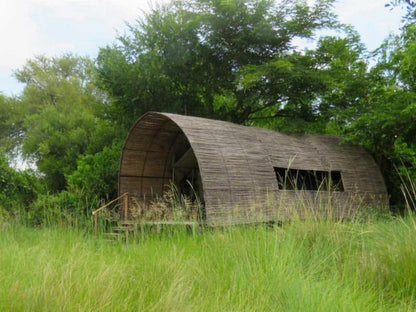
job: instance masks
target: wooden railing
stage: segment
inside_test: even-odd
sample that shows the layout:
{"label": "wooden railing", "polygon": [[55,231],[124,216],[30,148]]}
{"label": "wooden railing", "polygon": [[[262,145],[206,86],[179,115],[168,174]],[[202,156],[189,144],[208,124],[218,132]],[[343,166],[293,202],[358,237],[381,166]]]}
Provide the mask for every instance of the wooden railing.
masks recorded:
{"label": "wooden railing", "polygon": [[[123,201],[123,218],[126,223],[128,219],[129,205],[129,193],[125,193],[116,198],[116,199],[112,200],[106,204],[92,212],[93,218],[94,216],[94,233],[97,237],[98,231],[98,215],[101,211],[102,212],[108,208],[113,204],[117,202]],[[109,209],[115,209],[121,206],[119,202],[116,206],[115,204],[112,208]]]}

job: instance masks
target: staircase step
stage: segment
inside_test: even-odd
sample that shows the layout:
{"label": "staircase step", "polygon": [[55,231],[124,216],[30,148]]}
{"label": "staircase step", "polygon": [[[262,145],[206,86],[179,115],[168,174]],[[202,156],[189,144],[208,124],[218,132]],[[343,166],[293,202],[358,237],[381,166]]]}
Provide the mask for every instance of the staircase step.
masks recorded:
{"label": "staircase step", "polygon": [[114,243],[112,244],[119,243],[119,240],[117,240],[113,238],[114,239],[102,239],[102,241],[109,243]]}
{"label": "staircase step", "polygon": [[118,242],[122,241],[126,239],[126,235],[125,235],[122,233],[112,232],[108,232],[110,233],[103,233],[103,237],[105,241],[114,242]]}
{"label": "staircase step", "polygon": [[112,230],[116,232],[119,231],[133,231],[134,229],[134,227],[112,227]]}
{"label": "staircase step", "polygon": [[104,236],[113,237],[119,237],[124,236],[123,233],[119,233],[112,232],[108,233],[103,233]]}

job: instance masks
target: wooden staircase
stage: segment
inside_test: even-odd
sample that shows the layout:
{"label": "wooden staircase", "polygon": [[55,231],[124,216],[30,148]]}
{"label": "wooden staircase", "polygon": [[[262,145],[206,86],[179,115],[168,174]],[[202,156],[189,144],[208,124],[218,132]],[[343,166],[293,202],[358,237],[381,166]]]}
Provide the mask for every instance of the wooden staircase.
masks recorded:
{"label": "wooden staircase", "polygon": [[101,216],[103,221],[110,227],[110,232],[102,234],[108,239],[115,240],[124,240],[128,241],[129,233],[131,229],[131,225],[127,224],[129,216],[129,193],[125,193],[92,212],[94,220],[94,235],[98,237],[99,216]]}
{"label": "wooden staircase", "polygon": [[94,235],[98,237],[99,219],[99,215],[108,224],[109,232],[103,233],[104,238],[110,241],[123,241],[128,242],[130,237],[133,236],[134,241],[138,239],[139,230],[141,239],[144,239],[146,226],[156,227],[156,231],[159,233],[162,227],[167,225],[176,226],[186,226],[187,228],[192,230],[193,235],[194,235],[199,224],[197,221],[177,221],[173,220],[155,221],[133,220],[130,218],[129,207],[129,193],[125,193],[120,196],[92,212],[94,220]]}
{"label": "wooden staircase", "polygon": [[104,233],[103,236],[109,241],[119,241],[117,242],[125,241],[127,244],[132,233],[135,240],[137,237],[137,224],[132,222],[130,222],[126,223],[121,221],[117,225],[113,226],[111,226],[111,232]]}

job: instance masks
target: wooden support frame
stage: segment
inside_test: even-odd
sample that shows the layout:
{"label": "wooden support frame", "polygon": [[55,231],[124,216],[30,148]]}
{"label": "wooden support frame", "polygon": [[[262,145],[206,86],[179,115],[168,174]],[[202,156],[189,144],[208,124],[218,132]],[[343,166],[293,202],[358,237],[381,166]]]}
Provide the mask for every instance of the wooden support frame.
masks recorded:
{"label": "wooden support frame", "polygon": [[[162,196],[170,178],[175,183],[182,180],[180,171],[188,167],[192,162],[192,169],[198,169],[198,184],[204,211],[204,223],[211,226],[218,226],[232,224],[243,224],[262,221],[268,222],[278,219],[290,218],[292,214],[285,207],[297,206],[298,196],[293,192],[288,192],[280,189],[275,169],[278,168],[325,172],[342,172],[343,192],[338,192],[334,198],[335,206],[334,211],[341,216],[345,213],[355,210],[363,206],[388,205],[386,189],[383,178],[375,162],[363,148],[344,143],[342,138],[333,135],[291,134],[281,133],[266,129],[238,125],[223,121],[165,113],[148,112],[135,122],[125,141],[120,159],[119,182],[119,193],[129,192],[139,199],[155,195]],[[305,190],[307,196],[315,196],[313,190]],[[260,207],[253,216],[253,205]]]}

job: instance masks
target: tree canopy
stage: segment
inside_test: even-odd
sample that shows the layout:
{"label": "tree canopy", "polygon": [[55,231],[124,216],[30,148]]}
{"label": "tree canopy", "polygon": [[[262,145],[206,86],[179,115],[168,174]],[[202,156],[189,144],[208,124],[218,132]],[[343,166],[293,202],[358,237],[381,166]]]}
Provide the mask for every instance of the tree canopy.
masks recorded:
{"label": "tree canopy", "polygon": [[[265,0],[258,1],[236,0],[225,1],[213,0],[191,1],[175,1],[153,10],[135,25],[130,25],[130,34],[119,38],[119,44],[101,49],[97,59],[98,79],[102,88],[108,91],[111,97],[115,118],[120,115],[132,117],[126,123],[130,125],[134,119],[149,110],[159,110],[219,118],[240,123],[247,122],[252,115],[271,106],[284,106],[289,99],[293,102],[307,102],[301,98],[310,90],[320,89],[320,84],[313,79],[316,70],[313,58],[300,52],[300,48],[296,44],[296,40],[313,38],[317,30],[338,27],[335,16],[331,12],[332,0],[319,0],[311,7],[304,1],[285,1],[277,2]],[[260,88],[247,87],[248,81],[254,74],[248,75],[255,68],[268,65],[286,78],[273,89],[278,92],[272,103],[259,101]],[[302,92],[298,92],[302,87],[306,88]]]}

